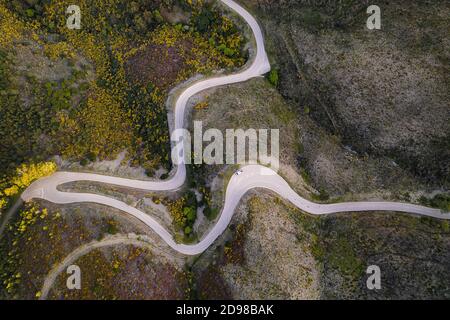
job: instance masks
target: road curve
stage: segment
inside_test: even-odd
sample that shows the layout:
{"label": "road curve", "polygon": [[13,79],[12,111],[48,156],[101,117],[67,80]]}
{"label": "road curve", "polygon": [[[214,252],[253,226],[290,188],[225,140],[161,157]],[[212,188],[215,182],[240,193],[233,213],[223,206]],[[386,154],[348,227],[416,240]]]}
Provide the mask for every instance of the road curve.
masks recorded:
{"label": "road curve", "polygon": [[153,245],[146,241],[142,240],[140,236],[132,235],[115,235],[98,241],[94,241],[80,246],[65,257],[63,261],[52,267],[52,268],[45,279],[41,290],[40,300],[45,300],[58,276],[70,265],[77,261],[81,257],[96,249],[115,246],[118,245],[132,245],[137,247],[154,249]]}
{"label": "road curve", "polygon": [[[219,220],[213,228],[199,243],[192,245],[177,244],[171,234],[166,230],[154,219],[145,213],[120,201],[108,197],[95,194],[59,192],[57,186],[66,183],[76,181],[92,181],[150,191],[167,191],[177,189],[183,185],[186,179],[186,166],[181,159],[173,176],[165,181],[142,181],[95,174],[68,172],[58,172],[50,176],[36,181],[27,188],[22,195],[23,201],[28,201],[34,198],[39,198],[60,204],[88,202],[102,204],[124,211],[140,220],[152,229],[173,249],[185,255],[197,255],[206,250],[224,231],[227,227],[241,198],[250,190],[256,188],[263,188],[273,191],[300,209],[311,214],[320,215],[342,212],[355,212],[386,211],[403,212],[443,219],[450,219],[450,214],[444,214],[439,210],[411,204],[391,202],[354,202],[330,204],[317,204],[300,197],[289,185],[286,181],[272,170],[260,165],[249,165],[242,168],[243,172],[240,176],[233,175],[227,187],[224,205]],[[225,4],[240,15],[252,29],[257,47],[256,53],[250,65],[238,73],[232,75],[217,77],[194,83],[182,92],[176,101],[175,110],[174,129],[180,129],[184,127],[185,112],[188,101],[191,97],[200,92],[213,87],[242,82],[262,75],[270,70],[270,64],[265,50],[262,32],[257,22],[247,11],[232,0],[220,0]],[[177,154],[183,159],[183,144],[177,144]]]}

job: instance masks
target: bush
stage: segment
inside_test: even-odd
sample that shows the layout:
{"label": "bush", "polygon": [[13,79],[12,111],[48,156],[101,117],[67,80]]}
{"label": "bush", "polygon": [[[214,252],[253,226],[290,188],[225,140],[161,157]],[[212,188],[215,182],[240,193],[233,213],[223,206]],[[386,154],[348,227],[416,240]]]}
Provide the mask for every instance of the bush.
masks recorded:
{"label": "bush", "polygon": [[209,219],[207,220],[212,220],[216,218],[219,212],[219,209],[217,208],[211,208],[210,206],[206,206],[204,209],[203,214]]}
{"label": "bush", "polygon": [[156,10],[153,12],[153,16],[156,22],[159,23],[163,23],[164,21],[164,19],[158,10]]}
{"label": "bush", "polygon": [[235,54],[234,50],[227,48],[225,48],[224,51],[223,51],[226,56],[231,57]]}
{"label": "bush", "polygon": [[191,191],[188,191],[186,194],[185,199],[186,197],[186,203],[185,203],[187,207],[191,207],[195,209],[196,211],[197,205],[197,198],[195,193]]}
{"label": "bush", "polygon": [[8,179],[0,179],[0,209],[6,209],[11,199],[19,194],[23,190],[27,188],[31,183],[43,177],[48,176],[52,174],[56,171],[57,167],[54,162],[44,162],[36,164],[28,164],[30,165],[23,164],[17,168],[14,175]]}
{"label": "bush", "polygon": [[161,180],[166,180],[169,176],[169,174],[167,173],[163,173],[160,177]]}
{"label": "bush", "polygon": [[279,75],[277,70],[276,69],[272,69],[268,75],[268,80],[273,86],[278,87],[279,81]]}
{"label": "bush", "polygon": [[27,9],[25,12],[27,16],[31,18],[34,17],[35,13],[33,9],[29,8],[31,9]]}
{"label": "bush", "polygon": [[328,200],[329,199],[329,195],[325,190],[321,188],[319,191],[319,200],[324,201]]}
{"label": "bush", "polygon": [[214,20],[214,16],[212,12],[208,9],[204,9],[196,18],[195,22],[195,26],[197,30],[201,32],[205,32],[207,31]]}
{"label": "bush", "polygon": [[197,217],[197,214],[195,209],[191,207],[185,207],[183,210],[184,213],[186,217],[188,222],[190,223],[194,223]]}
{"label": "bush", "polygon": [[97,158],[97,155],[93,152],[88,152],[86,156],[87,159],[92,162],[95,162]]}
{"label": "bush", "polygon": [[428,206],[442,210],[444,212],[450,212],[450,195],[444,194],[439,194],[434,197],[430,199],[427,198],[423,196],[419,199],[419,202],[425,206]]}

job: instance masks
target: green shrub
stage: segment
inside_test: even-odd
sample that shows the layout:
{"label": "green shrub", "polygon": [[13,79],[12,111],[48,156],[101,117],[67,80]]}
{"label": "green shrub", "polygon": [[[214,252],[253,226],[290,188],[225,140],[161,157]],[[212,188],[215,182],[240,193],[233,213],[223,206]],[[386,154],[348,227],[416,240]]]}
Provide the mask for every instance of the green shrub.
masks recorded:
{"label": "green shrub", "polygon": [[212,12],[208,9],[205,9],[196,17],[195,22],[195,26],[199,32],[205,32],[207,31],[214,20],[214,16]]}
{"label": "green shrub", "polygon": [[192,228],[190,226],[186,226],[188,227],[185,227],[184,231],[185,235],[190,235],[192,232]]}
{"label": "green shrub", "polygon": [[88,152],[86,156],[87,159],[92,162],[96,161],[97,157],[97,155],[93,152]]}
{"label": "green shrub", "polygon": [[276,69],[272,69],[269,73],[268,76],[268,80],[273,86],[278,87],[279,81],[279,75],[277,70]]}
{"label": "green shrub", "polygon": [[231,57],[235,54],[234,50],[227,48],[225,48],[224,51],[223,51],[226,56]]}
{"label": "green shrub", "polygon": [[450,195],[444,194],[439,194],[434,197],[430,199],[423,196],[419,199],[419,202],[425,206],[428,206],[442,210],[444,212],[450,212]]}
{"label": "green shrub", "polygon": [[153,12],[153,16],[156,22],[159,23],[163,23],[164,21],[164,19],[158,10],[156,10]]}
{"label": "green shrub", "polygon": [[27,16],[31,18],[34,17],[35,13],[33,9],[29,8],[31,9],[27,9],[25,12]]}
{"label": "green shrub", "polygon": [[321,188],[318,195],[314,195],[311,197],[315,200],[322,201],[326,201],[330,198],[328,193],[322,188]]}
{"label": "green shrub", "polygon": [[210,206],[206,206],[204,209],[203,214],[209,219],[207,220],[212,220],[216,218],[219,213],[219,209],[217,208],[211,208]]}
{"label": "green shrub", "polygon": [[194,208],[190,207],[185,207],[183,210],[184,213],[186,217],[188,222],[190,223],[194,223],[197,217],[196,210]]}

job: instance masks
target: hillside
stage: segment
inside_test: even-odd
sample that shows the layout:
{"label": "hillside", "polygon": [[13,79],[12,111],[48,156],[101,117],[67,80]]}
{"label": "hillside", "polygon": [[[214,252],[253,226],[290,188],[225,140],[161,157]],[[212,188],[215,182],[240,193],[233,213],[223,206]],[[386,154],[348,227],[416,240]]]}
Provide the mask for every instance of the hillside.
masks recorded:
{"label": "hillside", "polygon": [[[372,157],[381,161],[387,158],[433,189],[449,188],[450,167],[448,160],[450,156],[450,111],[448,107],[450,102],[450,58],[449,54],[450,6],[447,2],[429,2],[391,1],[382,5],[382,30],[370,32],[366,27],[366,7],[361,1],[347,1],[340,6],[333,2],[325,4],[300,1],[258,1],[246,0],[242,1],[255,12],[265,30],[269,51],[279,72],[279,89],[283,96],[294,104],[298,113],[307,112],[315,122],[361,156]],[[308,161],[307,166],[314,176],[315,163]],[[315,182],[320,184],[320,178],[314,178]]]}
{"label": "hillside", "polygon": [[[382,31],[366,30],[366,5],[361,1],[239,0],[263,27],[264,38],[242,7],[231,11],[216,0],[132,0],[78,1],[83,13],[83,29],[68,30],[64,19],[69,0],[0,0],[0,130],[4,137],[0,145],[0,263],[0,299],[110,300],[121,299],[177,300],[230,299],[450,299],[450,226],[448,221],[450,209],[450,49],[450,4],[444,2],[396,0],[382,3]],[[260,165],[242,166],[233,163],[172,165],[170,129],[182,119],[191,134],[200,120],[204,131],[215,128],[214,143],[230,129],[279,130],[279,174],[268,177]],[[70,291],[67,285],[67,266],[77,264],[82,272],[82,288]],[[367,289],[367,266],[380,266],[382,290]],[[264,51],[253,48],[264,39],[272,68],[270,72]],[[198,141],[176,150],[183,154]],[[213,140],[202,135],[204,148]]]}

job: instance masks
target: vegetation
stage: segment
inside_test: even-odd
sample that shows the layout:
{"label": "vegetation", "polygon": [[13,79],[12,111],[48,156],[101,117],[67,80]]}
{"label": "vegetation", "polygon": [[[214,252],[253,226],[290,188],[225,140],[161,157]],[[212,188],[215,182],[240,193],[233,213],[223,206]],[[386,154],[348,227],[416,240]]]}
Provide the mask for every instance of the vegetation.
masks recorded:
{"label": "vegetation", "polygon": [[[47,219],[48,215],[47,209],[40,209],[34,205],[30,205],[21,210],[19,218],[15,224],[10,229],[12,233],[12,245],[5,256],[5,259],[1,259],[0,264],[0,280],[6,294],[12,295],[16,291],[16,287],[21,283],[23,276],[21,272],[17,270],[20,264],[23,260],[23,254],[20,249],[19,242],[27,233],[28,229],[34,226],[38,221]],[[42,231],[48,231],[48,227],[44,227]],[[28,237],[27,241],[31,241],[32,239]],[[2,248],[6,247],[2,242]]]}
{"label": "vegetation", "polygon": [[[325,217],[312,217],[294,211],[290,213],[291,218],[299,225],[299,240],[307,240],[308,245],[314,257],[319,263],[328,268],[337,270],[345,277],[354,280],[359,278],[363,272],[363,266],[361,253],[354,248],[358,248],[353,242],[353,238],[346,235],[343,230],[333,227],[333,218]],[[344,224],[349,222],[344,220]]]}
{"label": "vegetation", "polygon": [[[47,161],[57,154],[66,160],[87,164],[93,161],[113,158],[125,149],[131,164],[143,166],[149,174],[161,166],[170,169],[170,147],[165,103],[169,92],[175,85],[197,73],[208,74],[215,70],[242,66],[246,58],[242,51],[243,38],[232,20],[223,15],[218,6],[200,1],[181,0],[147,1],[143,0],[129,1],[109,0],[98,2],[84,0],[76,2],[82,9],[82,30],[70,30],[66,29],[66,9],[72,1],[26,0],[0,1],[0,130],[5,138],[0,146],[0,208],[6,209],[14,197],[34,180],[54,172],[57,165]],[[26,286],[33,298],[39,297],[39,282],[51,266],[68,248],[59,248],[64,229],[70,230],[58,213],[53,215],[35,204],[27,205],[21,211],[17,221],[12,223],[3,238],[0,248],[8,259],[0,263],[0,275],[5,290],[1,292],[2,296],[20,296],[20,288]],[[200,205],[206,205],[205,212],[209,217],[215,214],[208,205],[209,194],[205,188],[202,201],[198,203],[194,192],[189,192],[170,206],[176,227],[183,235],[185,241],[193,241],[196,237],[193,227],[197,217],[197,210]],[[100,237],[103,231],[114,235],[119,231],[115,222],[108,220],[95,235],[74,231],[77,241]],[[39,280],[32,281],[30,258],[40,263],[35,272],[40,273]],[[141,69],[136,73],[132,66],[137,66]],[[178,13],[174,16],[169,13],[176,9]]]}
{"label": "vegetation", "polygon": [[195,193],[189,191],[182,197],[174,201],[168,202],[168,208],[173,218],[174,225],[179,231],[183,232],[184,240],[186,242],[191,242],[196,238],[193,228],[193,226],[197,218],[197,211],[198,205]]}
{"label": "vegetation", "polygon": [[56,171],[56,164],[52,162],[43,162],[43,163],[24,165],[26,164],[22,164],[18,169],[17,167],[15,174],[11,177],[0,180],[0,212],[9,206],[11,201],[10,200],[18,196],[20,192],[30,185],[34,181],[40,178],[50,175]]}
{"label": "vegetation", "polygon": [[269,73],[268,76],[268,80],[273,86],[277,87],[279,83],[279,78],[278,71],[276,69],[272,69]]}
{"label": "vegetation", "polygon": [[[0,240],[0,253],[4,258],[0,259],[0,299],[37,299],[43,283],[44,279],[55,264],[62,261],[67,255],[80,246],[95,240],[100,241],[106,234],[127,234],[136,230],[134,225],[126,217],[122,217],[112,209],[95,205],[85,205],[81,208],[73,206],[65,206],[47,205],[45,209],[40,202],[31,202],[22,207],[17,215],[13,217],[2,234]],[[14,276],[20,273],[20,281]],[[7,290],[8,283],[12,283]]]}
{"label": "vegetation", "polygon": [[[217,166],[212,166],[196,165],[192,160],[192,165],[189,167],[188,178],[191,187],[196,189],[200,193],[201,198],[198,204],[198,207],[203,207],[203,214],[207,219],[211,221],[215,219],[219,213],[220,209],[214,206],[212,202],[211,189],[207,184],[207,178],[209,174],[209,170],[217,170]],[[198,110],[204,109],[203,107]],[[199,103],[200,105],[203,103]]]}
{"label": "vegetation", "polygon": [[[196,73],[207,73],[219,68],[240,66],[245,62],[241,52],[243,38],[231,20],[221,14],[217,7],[190,1],[135,1],[127,2],[112,0],[95,3],[86,0],[78,2],[83,14],[81,30],[67,30],[65,10],[71,1],[26,0],[2,1],[0,2],[1,30],[4,35],[0,44],[0,115],[0,131],[11,130],[0,150],[5,155],[0,161],[0,173],[5,174],[24,162],[34,160],[44,160],[55,154],[86,164],[97,159],[111,159],[126,149],[132,165],[142,165],[150,175],[159,166],[170,168],[170,145],[166,115],[165,103],[170,87]],[[26,79],[32,90],[25,101],[18,93],[24,89],[17,80],[16,70],[11,45],[13,41],[30,38],[44,48],[39,54],[55,62],[66,61],[72,66],[72,75],[67,79],[46,82],[31,76]],[[168,60],[163,69],[136,72],[129,66],[145,64],[147,58],[153,59],[161,67],[160,58],[165,56]],[[79,67],[80,54],[88,59],[95,69],[95,80],[87,77],[87,72]],[[180,21],[170,21],[164,13],[176,7],[181,8],[184,16]],[[207,23],[201,23],[207,15]],[[180,64],[170,65],[179,60]]]}
{"label": "vegetation", "polygon": [[[132,246],[126,246],[124,250],[109,248],[93,250],[80,258],[75,262],[82,270],[92,270],[83,274],[83,285],[81,290],[67,290],[65,273],[60,274],[49,296],[50,299],[85,300],[145,299],[185,299],[188,288],[188,274],[179,269],[169,261],[155,255],[147,248],[143,248]],[[140,279],[136,282],[136,277]]]}
{"label": "vegetation", "polygon": [[[85,106],[83,101],[76,104],[74,100],[80,100],[80,96],[84,94],[87,89],[85,79],[86,73],[80,70],[72,69],[69,77],[60,81],[44,81],[36,79],[34,71],[16,72],[15,61],[11,58],[12,54],[0,49],[0,71],[2,78],[0,86],[0,131],[4,133],[4,142],[0,146],[1,157],[0,162],[0,176],[8,175],[20,164],[32,161],[36,162],[46,160],[54,154],[61,154],[68,144],[73,142],[74,137],[68,131],[64,132],[64,128],[70,121],[77,123],[73,118],[77,115],[77,109]],[[37,70],[36,72],[49,72],[42,70]]]}
{"label": "vegetation", "polygon": [[[367,3],[355,0],[341,1],[312,1],[292,0],[288,1],[245,1],[254,11],[265,28],[278,31],[266,35],[267,46],[284,80],[277,86],[281,94],[295,106],[300,116],[305,105],[304,113],[326,131],[340,137],[343,144],[349,146],[361,156],[369,155],[369,162],[394,160],[398,171],[406,169],[406,175],[386,172],[386,164],[376,169],[378,176],[384,175],[378,186],[370,187],[370,178],[362,180],[371,192],[380,188],[395,190],[406,186],[420,190],[425,188],[402,181],[410,172],[415,184],[423,184],[428,189],[448,189],[450,176],[448,163],[450,143],[446,109],[448,105],[448,81],[449,51],[444,44],[448,41],[448,21],[449,7],[441,2],[426,4],[419,1],[406,8],[402,2],[388,2],[383,10],[384,34],[370,32],[365,28]],[[320,181],[319,167],[307,158],[309,168],[315,167],[312,181],[316,188],[325,187],[331,194],[333,183]],[[364,68],[372,53],[380,57],[396,57],[387,64],[382,63],[370,69]],[[399,97],[404,90],[403,85],[415,94],[411,101],[399,100],[393,104],[391,97]],[[374,90],[386,92],[376,102],[359,104],[361,97],[367,100]],[[419,101],[433,96],[432,102],[423,106]],[[407,129],[405,123],[415,123],[413,129]],[[436,65],[430,63],[429,56],[434,58]],[[382,46],[374,45],[375,41],[381,41]],[[377,81],[367,81],[376,75]],[[292,86],[300,80],[301,86]],[[353,185],[344,189],[355,190]],[[334,160],[338,166],[343,162]],[[413,74],[411,79],[404,74]],[[446,12],[442,16],[435,12]],[[419,110],[412,114],[411,109]],[[371,118],[370,125],[365,121]],[[404,129],[408,132],[399,134]],[[420,83],[428,83],[425,87]]]}
{"label": "vegetation", "polygon": [[232,241],[227,242],[224,246],[224,254],[226,263],[241,264],[245,261],[244,242],[246,238],[246,232],[248,232],[248,225],[244,224],[238,224],[237,227],[232,228],[233,233],[233,237]]}
{"label": "vegetation", "polygon": [[[320,201],[326,201],[330,199],[329,195],[325,189],[321,188],[320,190],[319,188],[319,194],[312,194],[312,196],[313,200]],[[306,179],[305,180],[306,182]]]}
{"label": "vegetation", "polygon": [[419,199],[420,203],[426,206],[437,208],[441,210],[446,213],[450,212],[450,195],[448,194],[438,194],[432,198],[428,198],[423,196]]}
{"label": "vegetation", "polygon": [[11,45],[14,40],[20,38],[23,26],[23,24],[18,21],[12,12],[11,12],[5,7],[3,3],[0,3],[0,34],[2,35],[0,38],[0,47],[7,47]]}

